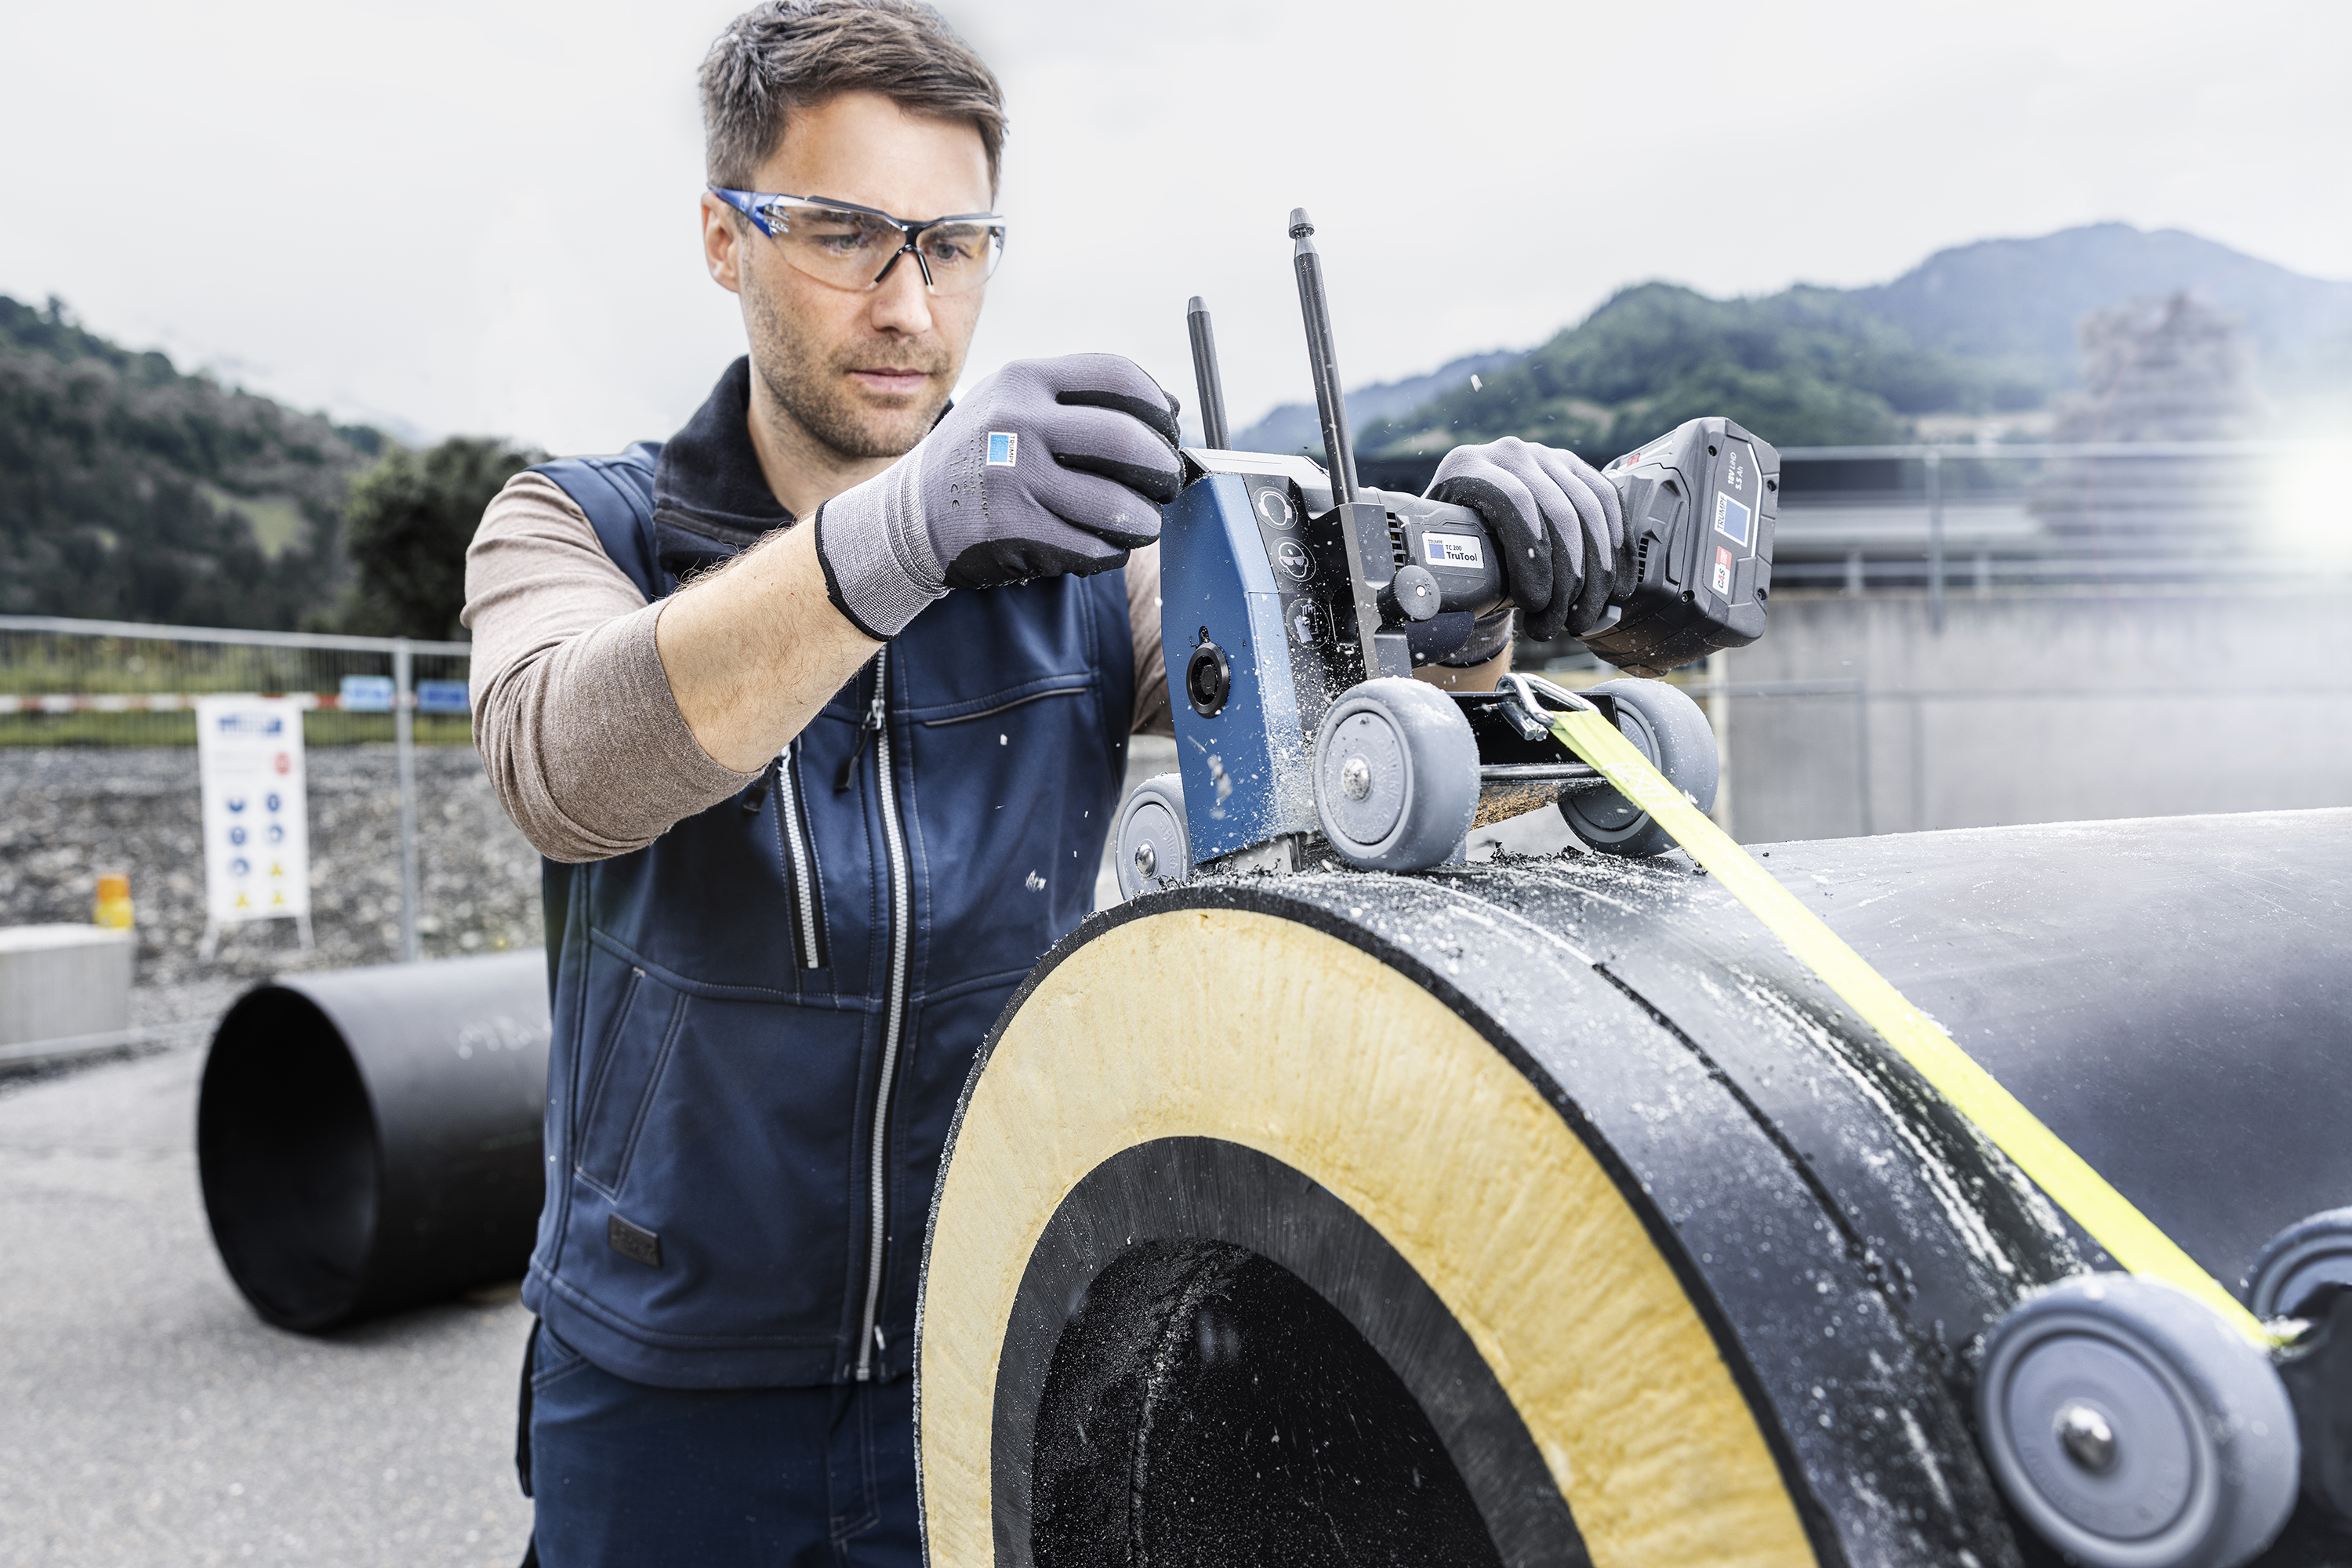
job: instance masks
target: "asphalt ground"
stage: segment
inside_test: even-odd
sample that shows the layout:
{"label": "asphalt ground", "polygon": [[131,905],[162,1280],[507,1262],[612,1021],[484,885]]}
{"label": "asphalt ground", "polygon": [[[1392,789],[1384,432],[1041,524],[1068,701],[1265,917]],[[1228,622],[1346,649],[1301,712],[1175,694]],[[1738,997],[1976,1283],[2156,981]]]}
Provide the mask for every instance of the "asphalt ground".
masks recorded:
{"label": "asphalt ground", "polygon": [[513,1565],[521,1560],[531,1513],[516,1487],[512,1459],[517,1379],[530,1318],[508,1291],[317,1336],[270,1329],[246,1306],[217,1259],[203,1212],[192,1142],[200,1049],[183,1049],[0,1088],[0,1564],[68,1568],[230,1563]]}

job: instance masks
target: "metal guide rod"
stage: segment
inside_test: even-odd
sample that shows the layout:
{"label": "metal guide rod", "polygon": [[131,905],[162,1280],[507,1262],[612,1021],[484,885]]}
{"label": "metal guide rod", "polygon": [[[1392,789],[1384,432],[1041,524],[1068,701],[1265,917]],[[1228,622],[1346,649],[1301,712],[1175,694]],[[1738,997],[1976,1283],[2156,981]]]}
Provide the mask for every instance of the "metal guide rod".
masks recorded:
{"label": "metal guide rod", "polygon": [[1336,357],[1334,340],[1318,251],[1312,242],[1313,226],[1304,207],[1291,210],[1288,231],[1295,241],[1294,260],[1320,423],[1337,504],[1347,505],[1356,500],[1357,474]]}
{"label": "metal guide rod", "polygon": [[1194,296],[1188,300],[1187,321],[1205,446],[1215,450],[1228,449],[1229,431],[1210,314],[1202,297]]}

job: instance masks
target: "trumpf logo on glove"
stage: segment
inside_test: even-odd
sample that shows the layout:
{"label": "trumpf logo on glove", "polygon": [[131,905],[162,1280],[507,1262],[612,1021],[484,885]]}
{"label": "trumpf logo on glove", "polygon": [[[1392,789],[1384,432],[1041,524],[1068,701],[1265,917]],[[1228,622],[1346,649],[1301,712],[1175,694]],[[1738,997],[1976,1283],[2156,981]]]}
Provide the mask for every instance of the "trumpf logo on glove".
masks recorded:
{"label": "trumpf logo on glove", "polygon": [[1018,437],[1017,433],[990,432],[987,436],[985,465],[1011,467],[1015,465]]}

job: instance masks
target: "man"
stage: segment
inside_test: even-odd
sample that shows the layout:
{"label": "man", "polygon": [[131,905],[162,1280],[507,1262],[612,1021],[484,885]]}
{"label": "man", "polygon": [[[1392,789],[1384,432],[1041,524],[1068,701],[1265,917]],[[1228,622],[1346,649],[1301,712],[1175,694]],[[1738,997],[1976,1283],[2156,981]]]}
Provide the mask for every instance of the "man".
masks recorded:
{"label": "man", "polygon": [[[701,224],[710,275],[740,298],[750,350],[671,441],[519,475],[490,506],[467,559],[478,744],[508,811],[543,852],[554,1028],[545,1130],[548,1194],[524,1299],[540,1318],[527,1362],[520,1464],[537,1509],[534,1552],[549,1565],[919,1561],[908,1377],[922,1230],[947,1125],[976,1047],[1023,974],[1087,912],[1130,732],[1169,722],[1156,595],[1159,509],[1181,485],[1174,402],[1128,361],[1097,354],[1009,365],[949,405],[1007,227],[993,208],[1004,118],[993,76],[929,8],[906,0],[769,0],[729,27],[702,68],[709,175]],[[1570,457],[1513,442],[1450,456],[1442,485],[1484,510],[1506,542],[1516,598],[1551,636],[1623,540],[1612,489]],[[1454,678],[1489,686],[1507,659],[1508,615],[1427,652]]]}

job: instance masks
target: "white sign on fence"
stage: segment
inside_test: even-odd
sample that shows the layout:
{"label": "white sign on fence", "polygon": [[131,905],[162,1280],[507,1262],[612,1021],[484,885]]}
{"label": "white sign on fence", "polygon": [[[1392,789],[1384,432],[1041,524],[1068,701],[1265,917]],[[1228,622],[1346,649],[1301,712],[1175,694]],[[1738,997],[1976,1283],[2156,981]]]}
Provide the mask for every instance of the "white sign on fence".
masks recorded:
{"label": "white sign on fence", "polygon": [[299,705],[285,699],[214,697],[197,702],[198,755],[207,895],[207,952],[222,926],[256,920],[292,916],[309,943],[310,884],[302,720]]}

